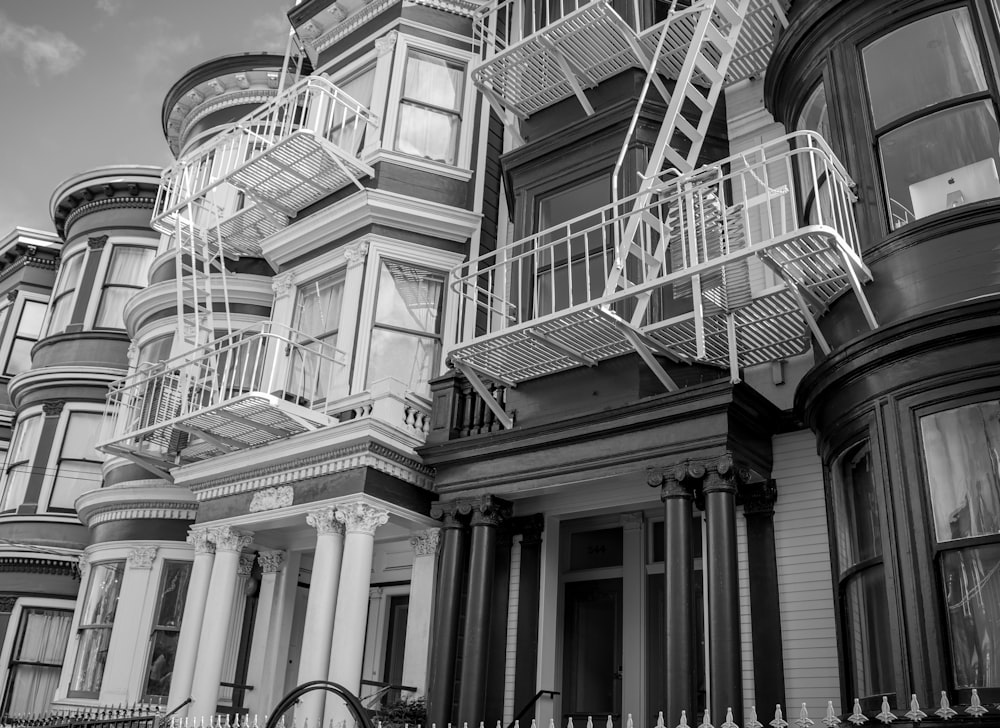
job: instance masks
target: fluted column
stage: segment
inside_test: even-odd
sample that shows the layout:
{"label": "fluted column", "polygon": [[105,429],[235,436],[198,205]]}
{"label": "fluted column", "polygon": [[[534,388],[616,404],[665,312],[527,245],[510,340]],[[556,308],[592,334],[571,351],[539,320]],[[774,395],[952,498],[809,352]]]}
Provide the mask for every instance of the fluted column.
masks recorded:
{"label": "fluted column", "polygon": [[486,496],[479,503],[471,504],[471,544],[469,564],[469,575],[462,654],[462,671],[459,683],[458,720],[474,725],[486,719],[484,715],[493,585],[494,562],[496,557],[497,528],[504,518],[509,515],[509,508],[499,500]]}
{"label": "fluted column", "polygon": [[[330,669],[331,647],[344,547],[344,525],[336,519],[336,507],[328,507],[308,512],[306,522],[316,529],[317,537],[304,626],[304,633],[298,676],[298,684],[327,678]],[[301,726],[303,719],[308,718],[308,724],[313,726],[322,725],[322,715],[325,698],[323,692],[315,691],[303,696],[296,712],[296,720]]]}
{"label": "fluted column", "polygon": [[[358,694],[362,672],[375,530],[389,520],[388,512],[365,503],[355,503],[338,507],[335,518],[345,527],[343,559],[333,632],[329,679]],[[333,717],[336,725],[343,716],[343,712],[335,710],[327,715]],[[336,700],[337,707],[343,704]]]}
{"label": "fluted column", "polygon": [[247,696],[251,710],[263,714],[269,712],[281,696],[272,694],[270,676],[281,663],[276,660],[272,650],[276,634],[280,629],[280,621],[284,615],[279,603],[281,598],[279,576],[285,563],[286,555],[284,551],[276,550],[260,550],[257,555],[261,570],[260,588],[258,606],[253,629],[246,682],[255,688]]}
{"label": "fluted column", "polygon": [[433,609],[436,559],[441,529],[433,528],[415,533],[409,540],[414,552],[405,641],[402,684],[418,688],[415,697],[421,697],[426,693],[428,657]]}
{"label": "fluted column", "polygon": [[432,630],[431,654],[428,663],[427,723],[444,726],[451,722],[454,691],[462,578],[465,559],[466,543],[463,525],[460,520],[454,503],[434,506],[431,511],[431,516],[442,520],[440,554]]}
{"label": "fluted column", "polygon": [[207,716],[216,712],[226,644],[232,618],[236,583],[241,551],[251,542],[251,534],[226,526],[210,529],[209,539],[215,543],[216,551],[208,593],[208,599],[202,626],[192,692],[193,701],[189,713],[194,716]]}
{"label": "fluted column", "polygon": [[740,623],[740,608],[738,588],[738,554],[735,506],[737,487],[737,469],[730,456],[726,455],[708,465],[703,485],[707,526],[706,547],[706,560],[708,583],[708,611],[710,702],[713,720],[720,724],[725,717],[727,708],[732,708],[735,722],[742,725],[742,685]]}
{"label": "fluted column", "polygon": [[[191,695],[196,663],[200,652],[199,643],[208,596],[215,554],[215,545],[208,537],[208,531],[203,528],[191,528],[186,541],[193,545],[195,554],[187,593],[175,657],[168,701],[168,709],[172,709],[187,700]],[[182,717],[188,714],[190,705],[186,705],[175,714]]]}

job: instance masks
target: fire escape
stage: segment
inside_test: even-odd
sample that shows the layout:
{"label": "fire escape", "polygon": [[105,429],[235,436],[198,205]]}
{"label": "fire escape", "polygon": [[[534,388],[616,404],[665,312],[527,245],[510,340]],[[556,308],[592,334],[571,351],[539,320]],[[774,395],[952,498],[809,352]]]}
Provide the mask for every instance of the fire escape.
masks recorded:
{"label": "fire escape", "polygon": [[170,480],[170,469],[334,424],[336,419],[324,411],[331,400],[346,395],[346,357],[330,345],[268,320],[236,332],[230,316],[227,264],[241,256],[262,257],[260,242],[288,224],[288,218],[345,186],[357,185],[374,171],[359,158],[365,134],[379,122],[368,110],[323,77],[309,76],[279,90],[276,97],[176,162],[163,176],[152,220],[153,228],[170,235],[175,255],[179,338],[184,352],[171,360],[136,371],[112,385],[108,398],[109,415],[99,449],[131,460]]}
{"label": "fire escape", "polygon": [[[779,0],[673,0],[662,21],[643,27],[637,6],[628,22],[608,0],[579,0],[575,7],[517,0],[496,0],[483,6],[476,19],[485,59],[472,73],[475,84],[516,136],[518,120],[574,95],[589,115],[595,111],[584,91],[629,68],[643,68],[646,79],[612,177],[613,203],[462,264],[453,272],[452,287],[463,300],[465,339],[450,352],[450,358],[507,428],[513,423],[492,395],[491,383],[513,387],[525,381],[636,351],[670,392],[678,388],[657,357],[722,366],[738,381],[742,367],[784,359],[808,351],[813,336],[825,353],[830,350],[816,322],[837,297],[853,291],[871,328],[878,326],[861,286],[872,278],[860,255],[853,213],[853,181],[822,138],[810,131],[794,133],[702,168],[695,168],[719,96],[727,86],[764,71],[779,27],[787,23]],[[617,189],[619,171],[652,85],[668,106],[636,193],[620,199]],[[772,272],[771,286],[752,285],[751,274],[762,266]],[[667,90],[665,79],[674,80],[674,93]]]}

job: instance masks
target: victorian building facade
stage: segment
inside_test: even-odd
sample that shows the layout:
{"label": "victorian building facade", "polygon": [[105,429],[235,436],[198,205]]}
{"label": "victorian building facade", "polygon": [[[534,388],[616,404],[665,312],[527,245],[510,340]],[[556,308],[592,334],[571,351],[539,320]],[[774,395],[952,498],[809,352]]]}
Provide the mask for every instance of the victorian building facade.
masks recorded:
{"label": "victorian building facade", "polygon": [[[328,678],[378,704],[424,697],[428,723],[597,720],[632,723],[770,723],[776,704],[835,715],[991,721],[999,697],[1000,359],[997,348],[1000,34],[993,0],[695,0],[691,2],[467,3],[462,0],[304,1],[290,11],[290,53],[229,55],[194,67],[167,92],[161,122],[175,162],[168,170],[114,166],[68,179],[52,197],[55,236],[20,229],[4,240],[0,292],[10,291],[1,345],[9,428],[0,529],[0,616],[5,714],[141,701],[194,717],[230,711],[266,714],[293,685]],[[341,720],[344,706],[310,693],[295,707],[296,720]]]}

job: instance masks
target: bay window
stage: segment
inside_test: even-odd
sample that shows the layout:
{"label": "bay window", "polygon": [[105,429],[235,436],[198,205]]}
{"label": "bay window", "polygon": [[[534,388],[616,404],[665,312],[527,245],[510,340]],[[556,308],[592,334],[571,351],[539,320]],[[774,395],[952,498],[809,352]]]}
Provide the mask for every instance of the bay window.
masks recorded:
{"label": "bay window", "polygon": [[305,354],[296,349],[291,355],[296,359],[291,363],[290,390],[310,401],[328,397],[333,383],[334,371],[338,364],[330,358],[332,350],[337,344],[344,290],[344,271],[340,270],[298,287],[293,318],[293,328],[300,334],[306,335],[305,348],[314,355]]}
{"label": "bay window", "polygon": [[440,57],[424,51],[411,48],[406,55],[402,90],[399,105],[395,144],[396,151],[455,166],[458,162],[465,88],[465,65],[460,62]]}
{"label": "bay window", "polygon": [[125,245],[112,246],[110,259],[104,280],[99,304],[94,325],[97,328],[109,328],[124,329],[124,307],[128,300],[139,290],[143,289],[147,284],[147,275],[150,264],[155,254],[155,248]]}
{"label": "bay window", "polygon": [[90,578],[83,604],[78,631],[78,647],[69,689],[69,696],[97,698],[100,692],[109,649],[111,636],[125,569],[125,560],[95,563],[90,570]]}
{"label": "bay window", "polygon": [[441,352],[441,315],[445,274],[398,261],[383,259],[380,265],[374,323],[371,338],[367,375],[368,385],[391,377],[407,385],[410,390],[424,396],[429,396],[429,381],[436,374]]}
{"label": "bay window", "polygon": [[66,609],[35,607],[26,607],[21,612],[9,665],[2,707],[0,716],[40,714],[48,711],[56,689],[68,640],[72,617],[72,610]]}
{"label": "bay window", "polygon": [[85,492],[100,488],[102,481],[102,457],[95,447],[102,424],[102,415],[97,413],[70,411],[67,419],[57,462],[49,505],[50,511],[72,511],[77,497]]}
{"label": "bay window", "polygon": [[8,323],[12,329],[10,348],[4,366],[3,374],[9,376],[15,375],[31,369],[31,349],[38,340],[41,332],[46,306],[44,302],[25,299],[19,307],[15,304],[13,310],[16,317]]}
{"label": "bay window", "polygon": [[960,7],[924,17],[886,34],[862,48],[862,63],[869,100],[868,106],[882,172],[882,182],[892,228],[898,228],[913,221],[941,211],[1000,196],[1000,160],[997,115],[972,18],[968,7]]}
{"label": "bay window", "polygon": [[32,470],[31,465],[37,447],[43,418],[37,414],[19,420],[8,455],[2,504],[0,510],[7,512],[15,510],[24,500]]}
{"label": "bay window", "polygon": [[1000,524],[1000,399],[953,408],[922,416],[919,422],[936,546],[938,571],[945,602],[952,667],[953,688],[1000,688]]}
{"label": "bay window", "polygon": [[191,564],[187,562],[178,562],[166,561],[163,567],[150,643],[149,659],[144,690],[144,701],[164,703],[168,696],[185,602],[190,578]]}
{"label": "bay window", "polygon": [[62,333],[70,322],[75,297],[74,295],[82,276],[85,251],[80,251],[63,260],[51,301],[47,334],[52,335]]}

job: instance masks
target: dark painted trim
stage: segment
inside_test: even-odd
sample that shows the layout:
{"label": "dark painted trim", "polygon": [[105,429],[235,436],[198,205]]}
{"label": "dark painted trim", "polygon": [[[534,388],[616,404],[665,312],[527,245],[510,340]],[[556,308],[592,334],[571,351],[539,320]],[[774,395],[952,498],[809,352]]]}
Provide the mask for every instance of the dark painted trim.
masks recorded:
{"label": "dark painted trim", "polygon": [[35,513],[39,510],[42,485],[48,474],[48,463],[55,445],[55,434],[59,424],[65,402],[49,400],[43,404],[42,426],[34,455],[30,463],[30,472],[23,503],[17,507],[17,514],[30,514]]}
{"label": "dark painted trim", "polygon": [[160,520],[132,519],[130,520],[110,521],[97,524],[91,527],[91,545],[113,542],[125,542],[135,540],[174,541],[182,543],[186,542],[189,527],[194,524],[194,520]]}
{"label": "dark painted trim", "polygon": [[512,535],[509,530],[501,528],[498,534],[496,556],[491,580],[493,585],[492,602],[489,620],[488,655],[485,682],[484,721],[486,716],[503,716],[507,638],[508,611],[510,586]]}
{"label": "dark painted trim", "polygon": [[[541,552],[544,524],[544,517],[540,514],[523,518],[520,564],[520,579],[518,590],[517,634],[515,652],[514,705],[515,714],[532,699],[537,689],[536,682],[538,647],[539,612],[541,583]],[[523,719],[527,725],[535,716],[537,711],[533,708]],[[544,690],[555,686],[539,686]]]}
{"label": "dark painted trim", "polygon": [[456,661],[458,653],[458,634],[463,576],[466,558],[466,538],[463,526],[452,516],[446,515],[441,534],[441,544],[438,566],[428,669],[427,710],[427,723],[443,726],[452,722]]}

